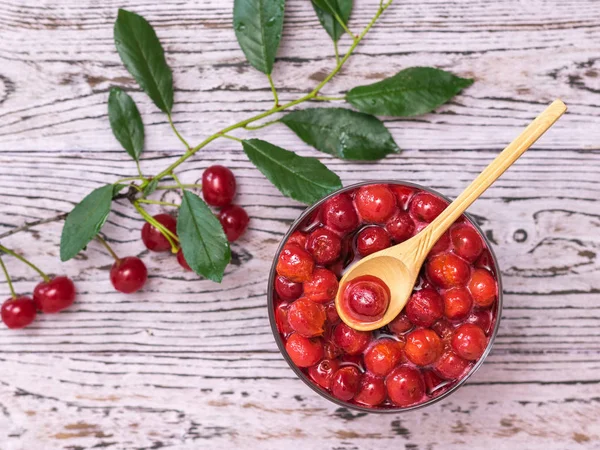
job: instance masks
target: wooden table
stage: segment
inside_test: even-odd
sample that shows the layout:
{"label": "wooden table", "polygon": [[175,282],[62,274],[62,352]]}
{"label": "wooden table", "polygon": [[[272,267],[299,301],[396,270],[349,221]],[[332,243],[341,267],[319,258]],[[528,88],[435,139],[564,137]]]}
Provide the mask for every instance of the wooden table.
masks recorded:
{"label": "wooden table", "polygon": [[[544,449],[600,449],[600,201],[600,10],[597,0],[407,0],[393,5],[326,93],[333,95],[391,75],[408,66],[434,65],[477,80],[471,88],[435,113],[413,120],[386,120],[404,153],[375,164],[350,164],[312,151],[280,124],[260,132],[264,138],[305,155],[317,155],[348,184],[368,179],[399,179],[425,184],[453,197],[550,101],[561,96],[571,111],[470,209],[496,247],[505,282],[505,305],[500,332],[491,356],[468,384],[445,401],[418,412],[386,416],[358,414],[326,402],[295,377],[276,348],[268,322],[265,295],[268,272],[277,244],[303,206],[281,196],[247,160],[238,144],[220,139],[181,168],[184,182],[194,183],[209,164],[222,163],[233,169],[241,185],[238,200],[252,215],[251,230],[233,248],[236,257],[221,286],[182,272],[171,255],[147,255],[138,236],[142,222],[126,202],[119,203],[104,230],[120,254],[142,255],[149,265],[151,278],[146,291],[130,297],[114,293],[107,279],[112,258],[95,242],[76,260],[59,265],[58,248],[61,224],[54,222],[3,240],[50,271],[74,277],[80,293],[76,306],[61,315],[42,317],[26,331],[0,330],[0,449],[270,449]],[[174,117],[183,134],[194,143],[221,127],[268,108],[273,100],[265,77],[249,67],[237,45],[231,25],[232,1],[201,0],[185,1],[1,0],[0,9],[0,233],[29,221],[68,211],[92,188],[134,173],[134,166],[112,137],[107,118],[108,89],[115,84],[133,90],[147,129],[147,150],[142,168],[156,174],[183,151],[160,113],[140,91],[121,64],[113,45],[112,28],[119,5],[142,14],[154,24],[167,51],[177,87]],[[311,89],[334,65],[333,49],[307,0],[289,0],[284,38],[274,78],[285,101]],[[352,25],[357,30],[374,14],[378,0],[357,0]],[[37,280],[24,267],[9,262],[19,291],[31,292]]]}

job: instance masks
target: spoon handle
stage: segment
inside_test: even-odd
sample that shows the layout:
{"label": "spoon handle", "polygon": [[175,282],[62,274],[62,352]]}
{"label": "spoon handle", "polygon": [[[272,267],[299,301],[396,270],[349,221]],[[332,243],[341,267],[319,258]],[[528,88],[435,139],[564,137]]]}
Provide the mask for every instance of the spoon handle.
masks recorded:
{"label": "spoon handle", "polygon": [[452,203],[429,225],[431,238],[429,242],[433,245],[443,234],[487,188],[488,188],[529,148],[566,112],[567,108],[563,102],[557,99],[544,110],[517,138],[502,151]]}

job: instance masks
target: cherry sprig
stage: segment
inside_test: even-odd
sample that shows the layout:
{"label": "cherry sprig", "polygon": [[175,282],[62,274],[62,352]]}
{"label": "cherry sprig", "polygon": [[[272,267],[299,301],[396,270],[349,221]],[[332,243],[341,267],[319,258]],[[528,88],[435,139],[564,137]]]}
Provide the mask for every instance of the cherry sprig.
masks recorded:
{"label": "cherry sprig", "polygon": [[34,288],[33,297],[17,295],[13,285],[12,279],[4,262],[0,256],[0,266],[6,279],[11,295],[1,306],[0,317],[8,328],[15,329],[26,327],[34,321],[37,315],[37,311],[50,314],[59,312],[71,306],[75,300],[76,294],[74,283],[67,276],[60,276],[51,278],[34,264],[18,253],[0,244],[0,254],[10,255],[33,269],[43,280]]}
{"label": "cherry sprig", "polygon": [[[2,304],[1,317],[6,326],[13,329],[26,327],[34,321],[38,311],[49,314],[59,312],[73,305],[76,296],[74,283],[66,276],[51,277],[26,258],[13,250],[0,244],[0,254],[8,255],[25,264],[38,274],[43,279],[35,288],[32,296],[23,296],[17,294],[4,261],[0,257],[0,267],[6,278],[11,297]],[[221,211],[217,214],[218,220],[229,242],[234,242],[243,235],[249,224],[249,216],[242,207],[233,204],[237,187],[235,176],[230,170],[222,166],[212,166],[205,170],[202,178],[203,184],[184,184],[175,176],[176,185],[162,187],[166,189],[185,189],[201,187],[205,199],[211,206],[220,207]],[[147,220],[141,230],[141,239],[147,249],[153,252],[172,252],[177,254],[177,261],[185,271],[191,271],[181,248],[177,229],[178,221],[173,215],[163,213],[152,216],[140,204],[147,204],[171,207],[177,209],[182,205],[155,200],[138,199],[133,202]],[[96,238],[112,257],[115,261],[110,271],[110,280],[114,288],[121,293],[132,294],[142,289],[148,280],[148,270],[144,262],[137,256],[120,257],[105,239],[99,233]],[[21,227],[19,232],[40,224],[38,221]]]}

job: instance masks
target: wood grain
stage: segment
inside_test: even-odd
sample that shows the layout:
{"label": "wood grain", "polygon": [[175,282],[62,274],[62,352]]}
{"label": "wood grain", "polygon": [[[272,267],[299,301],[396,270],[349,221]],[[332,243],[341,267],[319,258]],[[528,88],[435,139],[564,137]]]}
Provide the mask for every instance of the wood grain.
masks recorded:
{"label": "wood grain", "polygon": [[[361,450],[390,447],[416,450],[463,449],[600,449],[600,264],[597,256],[600,249],[600,10],[595,0],[405,1],[392,6],[340,75],[323,93],[331,95],[384,78],[407,66],[434,65],[477,80],[471,88],[435,113],[419,118],[385,120],[404,152],[379,163],[351,164],[318,154],[348,184],[369,179],[401,179],[424,184],[454,198],[549,101],[560,96],[571,111],[470,208],[495,246],[505,282],[505,308],[495,349],[480,371],[459,391],[434,407],[408,414],[385,416],[358,414],[327,403],[297,379],[279,354],[269,328],[265,295],[268,269],[280,238],[304,207],[281,196],[247,160],[237,143],[217,141],[182,167],[182,181],[195,183],[206,166],[218,162],[233,168],[241,187],[238,201],[252,216],[250,233],[233,246],[235,257],[222,286],[182,273],[172,256],[146,254],[139,239],[140,219],[126,202],[118,202],[104,231],[120,254],[142,255],[152,276],[147,291],[131,296],[115,294],[107,281],[111,257],[96,243],[74,261],[58,264],[59,224],[47,224],[3,241],[51,272],[73,276],[80,292],[76,306],[61,315],[43,317],[25,332],[0,329],[0,450],[174,449],[288,448]],[[147,151],[142,166],[146,173],[158,173],[183,151],[162,115],[141,92],[121,64],[112,42],[112,27],[118,7],[125,6],[151,20],[165,46],[176,84],[174,118],[185,137],[194,144],[221,127],[268,108],[272,101],[267,79],[247,65],[230,26],[232,1],[65,1],[0,0],[0,233],[27,222],[68,211],[91,189],[136,171],[110,133],[106,103],[111,85],[126,87],[138,103],[147,129]],[[288,0],[283,42],[273,77],[285,102],[312,88],[334,66],[333,50],[308,1]],[[281,125],[262,130],[264,138],[304,155],[316,155]],[[378,0],[357,0],[350,26],[357,31],[374,13]],[[21,265],[8,261],[19,292],[31,292],[37,279]]]}

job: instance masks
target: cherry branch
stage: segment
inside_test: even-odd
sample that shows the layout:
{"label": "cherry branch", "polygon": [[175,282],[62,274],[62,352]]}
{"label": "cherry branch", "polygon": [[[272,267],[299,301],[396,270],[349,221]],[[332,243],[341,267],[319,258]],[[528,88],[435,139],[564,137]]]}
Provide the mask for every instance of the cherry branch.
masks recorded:
{"label": "cherry branch", "polygon": [[11,236],[20,232],[27,231],[40,225],[65,220],[68,214],[69,213],[62,213],[56,216],[27,223],[21,226],[12,229],[7,232],[0,234],[0,239],[2,239]]}
{"label": "cherry branch", "polygon": [[[41,225],[65,220],[69,213],[61,213],[55,216],[26,223],[21,226],[12,229],[4,233],[0,234],[0,240],[11,236],[24,231],[28,231]],[[114,197],[114,200],[129,198],[137,192],[135,189],[132,193],[131,189],[127,194],[119,194]]]}

